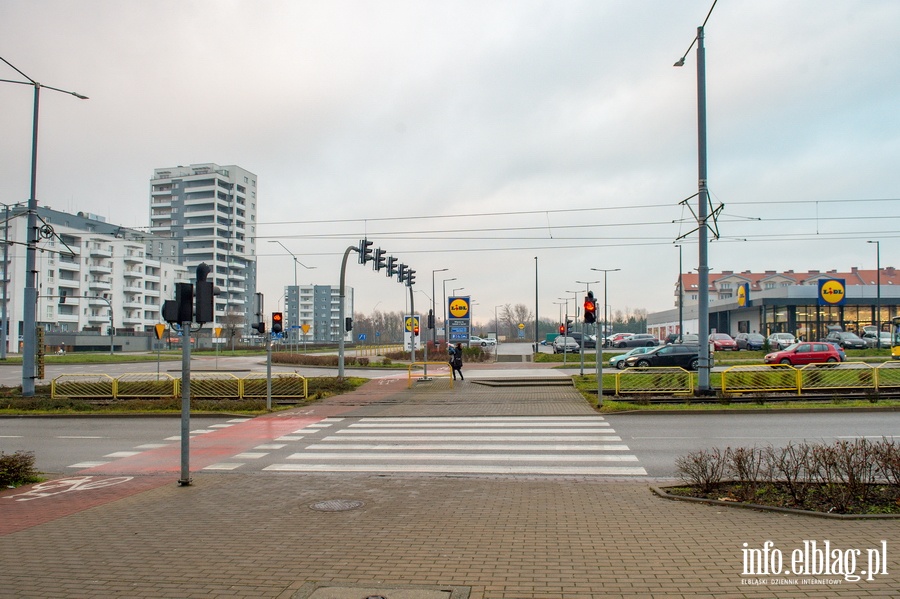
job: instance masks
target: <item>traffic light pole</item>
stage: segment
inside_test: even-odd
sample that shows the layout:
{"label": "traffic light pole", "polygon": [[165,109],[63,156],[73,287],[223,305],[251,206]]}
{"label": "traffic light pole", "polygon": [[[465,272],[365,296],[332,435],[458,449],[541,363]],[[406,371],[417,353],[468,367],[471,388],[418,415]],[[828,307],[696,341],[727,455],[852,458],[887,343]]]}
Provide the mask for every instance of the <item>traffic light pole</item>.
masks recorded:
{"label": "traffic light pole", "polygon": [[[339,323],[345,322],[345,280],[347,260],[351,251],[359,252],[359,249],[353,246],[349,246],[344,253],[341,265],[339,288]],[[344,334],[339,334],[338,375],[342,379],[344,376],[344,359],[345,347]]]}
{"label": "traffic light pole", "polygon": [[271,368],[272,362],[271,333],[266,335],[267,368],[266,402],[267,411],[270,411],[272,406],[271,395],[272,385]]}
{"label": "traffic light pole", "polygon": [[182,406],[181,417],[181,477],[178,482],[179,486],[191,486],[189,459],[190,443],[190,397],[191,321],[189,320],[181,323],[182,331],[182,366],[181,389]]}

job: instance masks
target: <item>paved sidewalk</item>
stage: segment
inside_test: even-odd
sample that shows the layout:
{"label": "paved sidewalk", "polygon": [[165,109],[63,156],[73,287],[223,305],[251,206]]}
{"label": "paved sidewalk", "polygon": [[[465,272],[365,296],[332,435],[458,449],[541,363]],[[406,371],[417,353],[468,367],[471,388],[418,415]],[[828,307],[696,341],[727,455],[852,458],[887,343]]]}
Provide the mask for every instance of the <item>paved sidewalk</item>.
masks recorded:
{"label": "paved sidewalk", "polygon": [[[191,487],[178,487],[171,475],[137,477],[145,487],[0,536],[0,597],[205,597],[345,599],[381,596],[391,599],[670,597],[837,597],[896,596],[900,583],[900,521],[840,521],[666,501],[651,494],[646,481],[636,482],[598,478],[431,476],[332,474],[222,474],[197,472]],[[867,569],[867,551],[887,542],[887,574],[852,582],[839,575],[742,576],[744,548],[761,549],[768,540],[783,554],[784,567],[791,567],[791,553],[813,540],[821,547],[827,539],[832,550],[862,550],[855,571]],[[405,390],[405,381],[371,382],[355,393],[294,411],[297,417],[370,415],[380,409],[391,415],[405,406],[405,415],[430,415],[437,409],[462,411],[444,391]],[[553,387],[544,389],[477,388],[469,382],[456,388],[463,405],[482,401],[517,407],[504,409],[547,413],[576,406],[581,400],[573,391]],[[36,516],[65,502],[79,502],[75,492],[23,502],[14,507]],[[0,519],[11,516],[8,496],[24,490],[0,493]],[[531,395],[545,393],[544,404]],[[315,508],[353,508],[326,512]]]}

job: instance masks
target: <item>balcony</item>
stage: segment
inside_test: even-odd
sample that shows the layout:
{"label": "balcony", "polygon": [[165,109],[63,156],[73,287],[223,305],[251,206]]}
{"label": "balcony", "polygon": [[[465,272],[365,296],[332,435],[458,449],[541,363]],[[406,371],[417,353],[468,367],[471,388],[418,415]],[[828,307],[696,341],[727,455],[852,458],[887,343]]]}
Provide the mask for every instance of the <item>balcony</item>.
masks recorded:
{"label": "balcony", "polygon": [[94,297],[88,297],[88,305],[94,307],[109,308],[110,304],[107,300]]}
{"label": "balcony", "polygon": [[228,305],[231,305],[242,306],[246,304],[245,300],[242,298],[233,298],[227,300]]}
{"label": "balcony", "polygon": [[109,323],[110,320],[108,316],[104,315],[95,314],[91,314],[86,317],[88,323]]}
{"label": "balcony", "polygon": [[127,316],[123,318],[123,325],[137,325],[139,326],[143,324],[143,320],[141,318],[133,316]]}
{"label": "balcony", "polygon": [[96,264],[90,264],[89,267],[89,272],[97,274],[112,274],[112,267]]}
{"label": "balcony", "polygon": [[139,300],[127,300],[122,304],[123,308],[128,309],[136,309],[140,310],[144,308],[143,302]]}
{"label": "balcony", "polygon": [[128,263],[143,263],[143,258],[136,253],[127,253],[123,256],[123,260]]}
{"label": "balcony", "polygon": [[89,255],[94,258],[112,258],[112,253],[109,249],[94,248],[89,248]]}
{"label": "balcony", "polygon": [[88,288],[92,290],[107,291],[111,290],[111,285],[109,282],[102,280],[96,279],[88,282]]}
{"label": "balcony", "polygon": [[246,264],[238,262],[230,262],[227,267],[234,269],[241,270],[246,268]]}
{"label": "balcony", "polygon": [[240,274],[236,273],[229,273],[228,278],[231,280],[235,281],[242,282],[246,281],[246,277]]}
{"label": "balcony", "polygon": [[57,265],[60,270],[75,271],[80,271],[80,264],[75,261],[67,261],[62,258],[60,258]]}
{"label": "balcony", "polygon": [[122,290],[127,293],[132,293],[139,294],[144,292],[144,288],[140,286],[131,284],[127,284]]}

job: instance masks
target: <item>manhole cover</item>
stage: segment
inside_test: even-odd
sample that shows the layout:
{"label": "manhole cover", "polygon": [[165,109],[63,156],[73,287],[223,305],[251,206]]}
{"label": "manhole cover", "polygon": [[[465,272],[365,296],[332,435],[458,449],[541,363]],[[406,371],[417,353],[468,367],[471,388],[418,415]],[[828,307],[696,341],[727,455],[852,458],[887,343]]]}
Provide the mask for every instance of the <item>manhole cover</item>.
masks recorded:
{"label": "manhole cover", "polygon": [[333,500],[322,501],[310,505],[310,508],[315,510],[332,512],[352,510],[360,507],[364,505],[363,501],[342,499],[335,499]]}

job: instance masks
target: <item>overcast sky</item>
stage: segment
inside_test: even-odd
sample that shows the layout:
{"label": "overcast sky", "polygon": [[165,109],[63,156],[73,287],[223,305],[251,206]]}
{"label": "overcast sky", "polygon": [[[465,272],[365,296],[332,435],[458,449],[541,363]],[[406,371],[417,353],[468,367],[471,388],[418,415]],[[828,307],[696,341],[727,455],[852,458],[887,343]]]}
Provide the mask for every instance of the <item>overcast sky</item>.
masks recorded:
{"label": "overcast sky", "polygon": [[[41,94],[38,201],[57,210],[94,212],[117,224],[146,228],[149,222],[149,184],[154,168],[209,162],[238,165],[259,175],[259,285],[271,310],[293,278],[293,260],[273,240],[279,240],[314,270],[298,269],[299,283],[337,284],[343,250],[365,236],[417,271],[416,308],[431,303],[433,269],[440,310],[442,283],[472,297],[476,321],[491,318],[497,305],[535,302],[535,256],[538,260],[540,315],[558,318],[557,302],[603,277],[590,268],[622,269],[608,276],[611,309],[644,308],[652,312],[673,307],[678,268],[677,239],[695,229],[696,198],[679,203],[697,192],[697,45],[675,69],[710,9],[711,0],[403,1],[72,1],[4,0],[0,4],[0,56],[42,84],[87,94],[86,101],[47,90]],[[705,28],[708,117],[709,183],[713,205],[725,204],[716,226],[722,238],[709,244],[712,271],[875,268],[876,254],[868,239],[881,240],[881,266],[899,266],[897,232],[900,221],[900,3],[895,0],[721,0]],[[0,82],[0,202],[12,203],[28,199],[33,104],[31,87]],[[406,288],[352,261],[346,283],[356,289],[356,311],[404,309]],[[685,272],[698,266],[697,235],[683,239]],[[22,78],[0,63],[0,79]]]}

